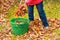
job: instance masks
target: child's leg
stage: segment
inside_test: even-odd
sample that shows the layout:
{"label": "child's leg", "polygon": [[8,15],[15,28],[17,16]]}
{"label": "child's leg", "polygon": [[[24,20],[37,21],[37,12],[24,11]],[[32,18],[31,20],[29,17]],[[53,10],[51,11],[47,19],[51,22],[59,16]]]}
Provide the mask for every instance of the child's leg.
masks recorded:
{"label": "child's leg", "polygon": [[30,21],[34,20],[34,13],[33,15],[34,11],[34,5],[30,6],[28,6],[28,13],[29,19]]}
{"label": "child's leg", "polygon": [[44,26],[46,27],[50,26],[49,25],[47,22],[46,16],[43,8],[43,2],[42,2],[38,4],[36,4],[37,10],[38,8],[39,15]]}

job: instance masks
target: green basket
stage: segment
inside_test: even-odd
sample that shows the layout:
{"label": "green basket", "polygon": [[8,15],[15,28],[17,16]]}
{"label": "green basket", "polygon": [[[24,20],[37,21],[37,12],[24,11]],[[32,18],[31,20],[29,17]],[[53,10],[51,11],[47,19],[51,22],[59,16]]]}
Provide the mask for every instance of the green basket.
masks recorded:
{"label": "green basket", "polygon": [[[21,35],[27,32],[28,30],[29,20],[25,18],[14,18],[10,20],[10,23],[12,27],[12,33],[16,35]],[[26,23],[22,24],[16,24],[15,21],[17,20],[22,21],[22,22],[26,21]]]}

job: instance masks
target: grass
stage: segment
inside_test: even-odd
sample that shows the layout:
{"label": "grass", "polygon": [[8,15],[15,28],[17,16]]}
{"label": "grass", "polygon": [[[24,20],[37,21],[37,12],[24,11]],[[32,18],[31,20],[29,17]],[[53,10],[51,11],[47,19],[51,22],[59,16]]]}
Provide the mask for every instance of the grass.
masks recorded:
{"label": "grass", "polygon": [[55,29],[53,33],[58,34],[60,34],[60,29],[56,29],[56,31]]}

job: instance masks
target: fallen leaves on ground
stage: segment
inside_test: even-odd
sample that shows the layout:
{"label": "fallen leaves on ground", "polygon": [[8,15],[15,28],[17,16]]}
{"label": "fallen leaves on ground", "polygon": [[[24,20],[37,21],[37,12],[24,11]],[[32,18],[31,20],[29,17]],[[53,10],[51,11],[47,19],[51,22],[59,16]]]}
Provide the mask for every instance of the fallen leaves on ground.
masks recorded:
{"label": "fallen leaves on ground", "polygon": [[[52,19],[52,18],[47,18],[49,24],[49,28],[46,30],[45,27],[42,24],[41,20],[38,19],[35,19],[35,20],[30,22],[30,24],[29,24],[29,29],[28,32],[25,33],[24,35],[18,35],[18,36],[13,35],[11,31],[11,26],[10,26],[10,23],[9,23],[10,21],[6,19],[4,20],[4,18],[2,19],[0,18],[0,23],[1,25],[0,25],[2,27],[2,25],[5,25],[3,26],[2,30],[0,30],[0,40],[12,40],[12,37],[17,39],[16,40],[44,40],[46,36],[49,36],[49,38],[53,38],[53,37],[55,38],[59,36],[56,36],[55,34],[53,34],[53,32],[56,29],[60,28],[60,19],[59,18]],[[4,20],[3,22],[2,20]],[[15,36],[15,37],[13,37],[13,36]],[[56,36],[56,37],[55,36]],[[48,37],[47,37],[48,38]],[[14,39],[15,40],[15,39]]]}

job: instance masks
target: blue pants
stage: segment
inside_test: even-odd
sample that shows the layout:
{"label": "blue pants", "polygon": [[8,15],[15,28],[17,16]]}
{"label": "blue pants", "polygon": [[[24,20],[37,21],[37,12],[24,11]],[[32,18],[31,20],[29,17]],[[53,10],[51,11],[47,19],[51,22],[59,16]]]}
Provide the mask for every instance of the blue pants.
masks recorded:
{"label": "blue pants", "polygon": [[[36,7],[38,11],[40,18],[42,22],[45,27],[49,26],[49,23],[48,25],[46,17],[43,7],[43,2],[42,2],[38,4],[36,4]],[[34,13],[33,15],[34,11],[34,5],[30,6],[29,4],[28,9],[28,13],[29,19],[30,21],[34,20]]]}

